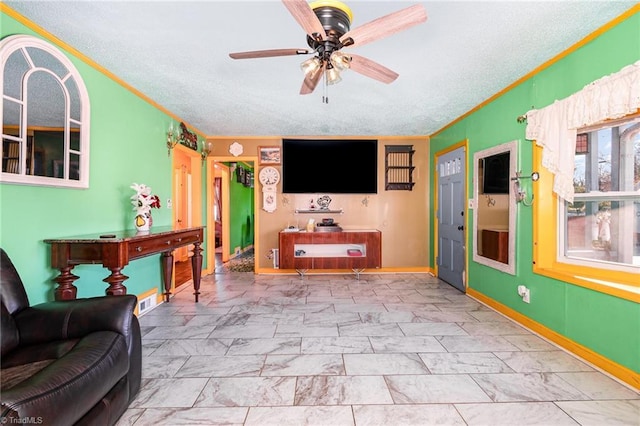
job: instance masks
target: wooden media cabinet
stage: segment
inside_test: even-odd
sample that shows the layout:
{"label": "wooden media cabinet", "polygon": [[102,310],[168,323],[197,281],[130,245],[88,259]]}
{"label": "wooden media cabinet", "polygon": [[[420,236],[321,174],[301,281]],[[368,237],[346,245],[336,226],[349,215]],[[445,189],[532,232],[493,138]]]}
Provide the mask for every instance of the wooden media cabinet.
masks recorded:
{"label": "wooden media cabinet", "polygon": [[319,269],[351,269],[359,279],[359,274],[367,268],[381,268],[381,232],[377,230],[345,230],[337,232],[280,231],[279,236],[279,268],[284,269],[295,269],[302,277],[308,270]]}

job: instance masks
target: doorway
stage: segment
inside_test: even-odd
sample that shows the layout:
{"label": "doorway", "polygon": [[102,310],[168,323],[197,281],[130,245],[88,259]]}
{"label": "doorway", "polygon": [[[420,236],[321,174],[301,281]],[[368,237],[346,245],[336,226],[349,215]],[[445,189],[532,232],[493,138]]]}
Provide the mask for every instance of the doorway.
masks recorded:
{"label": "doorway", "polygon": [[465,206],[466,188],[466,146],[454,146],[455,149],[436,155],[436,164],[437,212],[437,251],[436,262],[438,273],[438,277],[462,292],[466,291],[465,280],[465,265],[466,259],[465,236],[466,210]]}
{"label": "doorway", "polygon": [[257,227],[255,209],[255,193],[253,179],[256,171],[257,157],[210,157],[207,161],[208,178],[207,183],[207,227],[215,232],[209,233],[208,245],[216,249],[208,252],[208,264],[214,266],[210,272],[218,273],[237,272],[255,272],[256,267],[254,255],[257,251]]}
{"label": "doorway", "polygon": [[[200,210],[201,200],[201,186],[200,181],[202,164],[198,152],[178,144],[174,147],[172,168],[173,174],[173,229],[185,229],[202,223]],[[190,256],[194,247],[192,245],[174,250],[174,288],[185,284],[191,280],[191,267]]]}

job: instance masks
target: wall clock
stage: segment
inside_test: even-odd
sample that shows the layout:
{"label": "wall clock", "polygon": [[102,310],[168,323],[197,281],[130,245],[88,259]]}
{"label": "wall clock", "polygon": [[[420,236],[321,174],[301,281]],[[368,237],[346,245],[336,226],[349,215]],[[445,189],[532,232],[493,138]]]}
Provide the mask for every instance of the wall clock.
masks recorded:
{"label": "wall clock", "polygon": [[268,212],[272,212],[276,210],[276,187],[280,179],[280,172],[274,167],[269,166],[261,169],[259,173],[259,180],[262,185],[263,199],[263,209]]}
{"label": "wall clock", "polygon": [[261,169],[259,173],[259,179],[262,185],[277,185],[280,179],[280,174],[278,170],[273,167],[269,166]]}

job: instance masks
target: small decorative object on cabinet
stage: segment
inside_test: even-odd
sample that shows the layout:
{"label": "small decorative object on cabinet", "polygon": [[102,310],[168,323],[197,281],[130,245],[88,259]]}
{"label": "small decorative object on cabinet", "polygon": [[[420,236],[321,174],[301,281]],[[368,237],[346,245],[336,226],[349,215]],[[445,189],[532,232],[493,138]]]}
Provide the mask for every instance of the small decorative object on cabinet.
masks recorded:
{"label": "small decorative object on cabinet", "polygon": [[411,191],[414,185],[412,174],[415,168],[412,163],[412,157],[415,152],[412,145],[385,145],[385,190],[407,190]]}
{"label": "small decorative object on cabinet", "polygon": [[151,214],[151,208],[160,208],[160,200],[158,196],[151,193],[151,188],[143,184],[133,183],[131,187],[137,192],[131,198],[131,203],[133,206],[133,210],[136,211],[136,215],[134,223],[137,230],[141,232],[149,231],[153,222]]}
{"label": "small decorative object on cabinet", "polygon": [[323,195],[325,196],[320,197],[317,199],[317,203],[322,210],[329,210],[329,206],[332,200],[328,195]]}
{"label": "small decorative object on cabinet", "polygon": [[148,213],[143,213],[136,215],[135,220],[135,224],[136,230],[140,231],[141,232],[150,230],[152,220],[150,212],[146,212]]}

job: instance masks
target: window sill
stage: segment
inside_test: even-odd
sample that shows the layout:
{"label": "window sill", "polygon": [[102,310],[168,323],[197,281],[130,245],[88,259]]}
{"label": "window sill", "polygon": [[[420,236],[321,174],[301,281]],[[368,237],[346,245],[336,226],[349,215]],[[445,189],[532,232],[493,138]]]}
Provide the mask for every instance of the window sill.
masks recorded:
{"label": "window sill", "polygon": [[534,267],[534,273],[552,278],[606,294],[638,303],[640,303],[640,287],[627,283],[613,282],[590,277],[581,276],[570,272],[556,269],[538,268]]}
{"label": "window sill", "polygon": [[0,183],[2,183],[35,186],[52,187],[64,188],[85,189],[89,188],[88,180],[72,180],[59,178],[45,177],[41,176],[23,175],[2,172],[0,175]]}

